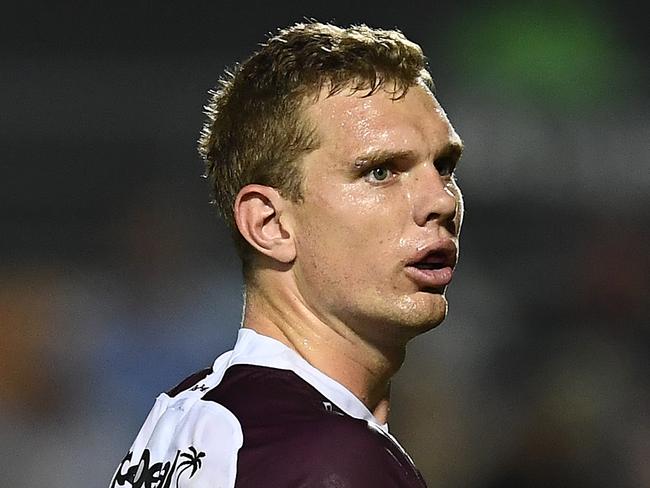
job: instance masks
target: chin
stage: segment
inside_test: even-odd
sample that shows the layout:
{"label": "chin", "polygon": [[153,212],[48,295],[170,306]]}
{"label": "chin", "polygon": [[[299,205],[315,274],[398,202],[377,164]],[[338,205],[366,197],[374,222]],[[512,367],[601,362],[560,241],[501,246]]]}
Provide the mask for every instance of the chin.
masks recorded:
{"label": "chin", "polygon": [[444,294],[432,294],[427,292],[422,304],[419,307],[415,306],[413,317],[406,321],[411,327],[418,330],[418,333],[422,333],[432,329],[440,325],[447,316],[448,308],[448,303]]}
{"label": "chin", "polygon": [[386,298],[379,302],[374,302],[371,308],[365,307],[364,313],[356,314],[348,317],[347,323],[355,324],[354,328],[363,336],[379,344],[404,345],[411,339],[436,327],[445,319],[447,312],[447,301],[443,293],[418,292],[396,297]]}

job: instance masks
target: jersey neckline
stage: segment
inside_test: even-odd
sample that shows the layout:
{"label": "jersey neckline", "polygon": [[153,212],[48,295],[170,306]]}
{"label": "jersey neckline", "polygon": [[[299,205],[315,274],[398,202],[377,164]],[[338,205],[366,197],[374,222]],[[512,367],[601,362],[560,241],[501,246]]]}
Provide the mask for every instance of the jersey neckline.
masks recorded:
{"label": "jersey neckline", "polygon": [[[313,366],[296,352],[277,340],[259,333],[249,328],[242,327],[239,331],[237,339],[233,350],[217,358],[213,366],[213,372],[239,364],[263,366],[292,371],[330,400],[348,415],[355,418],[364,420],[388,435],[388,425],[380,423],[363,403],[349,390],[341,384]],[[226,365],[222,364],[225,359]]]}

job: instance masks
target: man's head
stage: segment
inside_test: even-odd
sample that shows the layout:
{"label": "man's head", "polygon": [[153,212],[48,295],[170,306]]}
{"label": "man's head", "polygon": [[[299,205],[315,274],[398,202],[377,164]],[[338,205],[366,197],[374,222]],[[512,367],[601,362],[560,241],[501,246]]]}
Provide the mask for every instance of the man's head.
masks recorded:
{"label": "man's head", "polygon": [[211,184],[215,204],[234,236],[243,261],[245,275],[249,276],[251,261],[255,255],[246,240],[242,238],[235,222],[234,203],[240,189],[249,184],[259,184],[276,188],[283,197],[295,202],[302,200],[302,158],[321,144],[315,129],[303,112],[323,94],[330,96],[347,89],[369,95],[380,90],[388,90],[394,98],[400,98],[414,85],[421,83],[431,87],[432,83],[421,48],[396,31],[373,29],[362,25],[343,29],[329,24],[307,23],[298,24],[280,31],[259,50],[219,82],[206,108],[207,118],[199,140],[199,151],[205,162],[206,176]]}
{"label": "man's head", "polygon": [[304,307],[322,322],[336,328],[336,324],[375,343],[400,343],[438,324],[446,316],[447,302],[444,294],[457,259],[459,233],[463,211],[462,198],[452,173],[463,149],[459,138],[430,89],[431,83],[420,48],[396,32],[357,27],[345,29],[313,23],[284,30],[244,64],[222,90],[215,93],[200,143],[218,206],[244,245],[242,255],[249,285],[263,275],[265,287],[283,295],[283,307]]}

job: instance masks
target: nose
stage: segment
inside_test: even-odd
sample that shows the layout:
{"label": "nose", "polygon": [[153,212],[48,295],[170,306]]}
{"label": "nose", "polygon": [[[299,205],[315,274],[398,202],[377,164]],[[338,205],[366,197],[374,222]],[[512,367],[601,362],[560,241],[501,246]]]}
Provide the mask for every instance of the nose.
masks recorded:
{"label": "nose", "polygon": [[434,166],[429,163],[421,168],[421,171],[414,175],[415,183],[412,198],[414,221],[419,226],[425,226],[431,222],[435,222],[440,226],[448,230],[452,235],[456,235],[457,231],[455,222],[461,199],[460,190],[451,176],[442,176]]}

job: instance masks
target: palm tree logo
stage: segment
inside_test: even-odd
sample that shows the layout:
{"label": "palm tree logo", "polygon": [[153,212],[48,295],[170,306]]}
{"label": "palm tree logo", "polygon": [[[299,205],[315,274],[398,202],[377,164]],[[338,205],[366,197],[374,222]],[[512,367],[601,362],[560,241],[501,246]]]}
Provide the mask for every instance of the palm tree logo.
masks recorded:
{"label": "palm tree logo", "polygon": [[176,483],[176,488],[180,487],[179,486],[179,481],[181,474],[189,469],[191,469],[188,479],[193,477],[197,470],[202,467],[202,462],[201,458],[206,456],[205,452],[198,452],[193,446],[189,446],[189,452],[184,452],[180,454],[180,458],[186,458],[178,466],[179,471],[178,472]]}

